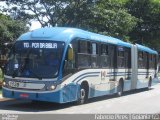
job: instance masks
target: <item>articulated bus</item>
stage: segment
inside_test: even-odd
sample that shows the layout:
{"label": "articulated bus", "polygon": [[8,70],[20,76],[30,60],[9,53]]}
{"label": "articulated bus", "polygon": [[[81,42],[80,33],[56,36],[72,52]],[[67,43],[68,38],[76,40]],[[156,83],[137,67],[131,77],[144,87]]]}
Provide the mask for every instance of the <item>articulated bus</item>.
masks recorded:
{"label": "articulated bus", "polygon": [[13,46],[11,51],[9,55],[7,63],[5,67],[5,72],[3,86],[3,97],[9,98],[22,99],[27,99],[35,101],[46,101],[51,102],[64,103],[76,101],[77,103],[82,104],[86,102],[90,98],[107,95],[116,94],[119,96],[121,96],[123,92],[143,88],[150,88],[152,84],[152,80],[156,77],[157,71],[157,65],[158,53],[150,48],[137,44],[131,44],[115,38],[94,33],[74,28],[56,27],[51,28],[42,28],[28,32],[20,36],[17,40]]}

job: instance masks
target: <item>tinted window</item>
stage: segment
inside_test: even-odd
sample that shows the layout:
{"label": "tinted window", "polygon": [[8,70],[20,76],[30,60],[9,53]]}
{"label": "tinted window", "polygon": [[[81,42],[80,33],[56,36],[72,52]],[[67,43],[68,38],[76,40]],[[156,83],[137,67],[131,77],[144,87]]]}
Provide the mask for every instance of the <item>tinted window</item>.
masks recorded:
{"label": "tinted window", "polygon": [[92,48],[91,61],[91,67],[93,68],[97,68],[98,66],[98,44],[97,43],[93,43],[91,44]]}
{"label": "tinted window", "polygon": [[147,67],[147,53],[142,51],[138,51],[138,68],[142,69],[146,69]]}
{"label": "tinted window", "polygon": [[11,52],[8,62],[6,66],[6,74],[15,77],[22,77],[41,78],[50,78],[57,77],[59,72],[59,68],[61,61],[64,47],[64,43],[63,42],[49,41],[41,41],[35,40],[37,41],[22,41],[16,42],[16,43]]}
{"label": "tinted window", "polygon": [[119,46],[118,47],[118,59],[117,57],[118,63],[117,64],[119,68],[124,68],[125,66],[125,56],[124,58],[125,49],[123,47]]}
{"label": "tinted window", "polygon": [[101,44],[101,62],[100,63],[102,68],[109,67],[109,63],[111,62],[109,62],[108,49],[108,45],[106,44]]}
{"label": "tinted window", "polygon": [[79,40],[78,43],[78,50],[79,48],[78,55],[78,67],[81,68],[86,68],[91,67],[90,61],[91,61],[90,53],[91,51],[91,43],[89,41]]}

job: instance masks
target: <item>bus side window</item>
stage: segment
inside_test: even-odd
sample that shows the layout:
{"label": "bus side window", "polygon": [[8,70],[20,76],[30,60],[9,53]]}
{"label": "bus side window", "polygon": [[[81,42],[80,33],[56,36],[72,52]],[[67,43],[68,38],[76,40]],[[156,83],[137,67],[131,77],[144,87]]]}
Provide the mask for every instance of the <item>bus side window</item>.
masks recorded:
{"label": "bus side window", "polygon": [[[64,63],[63,72],[63,76],[65,76],[69,74],[74,73],[76,70],[76,66],[77,56],[76,58],[77,54],[76,54],[78,50],[77,47],[77,41],[75,40],[73,40],[70,44],[67,49],[66,55]],[[68,57],[68,52],[70,48],[71,46],[73,50],[73,58],[71,61]]]}
{"label": "bus side window", "polygon": [[118,58],[117,56],[118,60],[117,66],[120,68],[124,68],[125,66],[125,49],[123,47],[119,46],[118,47]]}
{"label": "bus side window", "polygon": [[154,69],[157,70],[157,63],[158,59],[157,55],[154,55],[155,57]]}
{"label": "bus side window", "polygon": [[147,53],[146,52],[138,51],[138,68],[141,69],[146,69],[147,67]]}
{"label": "bus side window", "polygon": [[157,69],[157,60],[156,55],[152,54],[150,54],[150,57],[149,62],[150,60],[149,64],[149,68],[152,69]]}
{"label": "bus side window", "polygon": [[153,55],[153,60],[152,65],[153,63],[153,69],[157,68],[156,67],[156,57],[157,56]]}
{"label": "bus side window", "polygon": [[106,44],[101,44],[101,59],[100,66],[103,68],[109,67],[109,62],[108,49],[108,45]]}
{"label": "bus side window", "polygon": [[149,54],[149,69],[152,69],[153,67],[153,59],[152,54]]}
{"label": "bus side window", "polygon": [[90,63],[90,59],[91,47],[91,43],[89,41],[79,40],[78,43],[78,68],[90,68],[91,67]]}
{"label": "bus side window", "polygon": [[143,68],[143,52],[139,51],[138,52],[138,66],[139,70],[141,68]]}
{"label": "bus side window", "polygon": [[98,66],[98,44],[96,43],[92,43],[91,45],[92,49],[91,58],[91,64],[92,68],[97,68]]}

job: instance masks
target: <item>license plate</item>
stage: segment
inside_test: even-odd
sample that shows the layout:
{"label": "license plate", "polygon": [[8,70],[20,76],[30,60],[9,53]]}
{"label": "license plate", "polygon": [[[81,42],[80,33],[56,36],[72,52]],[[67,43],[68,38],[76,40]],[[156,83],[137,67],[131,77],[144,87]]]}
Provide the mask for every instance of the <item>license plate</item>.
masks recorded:
{"label": "license plate", "polygon": [[31,90],[36,89],[36,90],[43,89],[45,85],[45,84],[29,83],[23,82],[9,81],[9,86],[14,88],[27,89],[33,89]]}
{"label": "license plate", "polygon": [[19,82],[9,81],[9,86],[18,88],[20,83]]}
{"label": "license plate", "polygon": [[23,93],[19,95],[21,96],[19,97],[24,98],[28,98],[30,96],[27,94]]}

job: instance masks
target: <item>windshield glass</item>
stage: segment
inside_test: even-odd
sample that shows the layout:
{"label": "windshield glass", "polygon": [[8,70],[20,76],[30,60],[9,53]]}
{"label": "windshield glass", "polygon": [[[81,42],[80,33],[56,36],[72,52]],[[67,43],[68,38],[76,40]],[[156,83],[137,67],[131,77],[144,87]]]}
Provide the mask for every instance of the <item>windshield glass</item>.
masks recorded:
{"label": "windshield glass", "polygon": [[63,42],[47,41],[43,41],[37,40],[39,41],[20,41],[16,42],[9,56],[8,61],[6,66],[6,70],[5,74],[14,77],[21,77],[40,78],[38,79],[47,78],[54,78],[58,76],[58,71],[60,66],[62,54],[63,54],[64,44]]}

